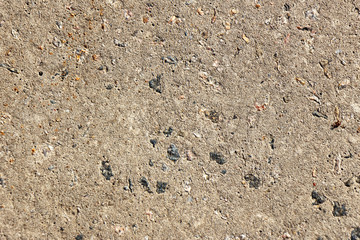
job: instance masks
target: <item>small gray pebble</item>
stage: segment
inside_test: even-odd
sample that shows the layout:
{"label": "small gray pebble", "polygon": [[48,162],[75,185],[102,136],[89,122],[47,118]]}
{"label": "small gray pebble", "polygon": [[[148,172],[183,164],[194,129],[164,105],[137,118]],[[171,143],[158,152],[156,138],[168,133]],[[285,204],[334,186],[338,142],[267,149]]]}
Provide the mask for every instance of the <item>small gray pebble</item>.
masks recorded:
{"label": "small gray pebble", "polygon": [[168,155],[168,158],[173,161],[176,162],[180,157],[179,151],[178,151],[177,147],[173,144],[171,144],[167,151]]}

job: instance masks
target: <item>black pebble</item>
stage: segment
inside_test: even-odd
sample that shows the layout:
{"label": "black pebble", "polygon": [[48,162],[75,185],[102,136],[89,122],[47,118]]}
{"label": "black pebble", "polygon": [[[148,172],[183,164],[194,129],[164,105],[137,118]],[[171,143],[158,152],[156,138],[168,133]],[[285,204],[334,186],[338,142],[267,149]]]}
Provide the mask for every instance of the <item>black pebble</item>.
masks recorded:
{"label": "black pebble", "polygon": [[159,193],[165,193],[165,191],[167,187],[168,183],[159,181],[157,183],[157,191],[156,189],[157,193],[161,194]]}
{"label": "black pebble", "polygon": [[173,128],[171,127],[167,128],[169,129],[163,131],[163,132],[166,136],[167,137],[171,136],[172,132],[173,132]]}
{"label": "black pebble", "polygon": [[156,143],[157,145],[157,140],[155,139],[151,139],[150,142],[153,146],[155,148]]}
{"label": "black pebble", "polygon": [[152,160],[150,158],[149,162],[149,166],[152,166],[150,167],[154,166],[154,164]]}
{"label": "black pebble", "polygon": [[43,72],[41,70],[39,73],[39,76],[42,76],[43,74]]}
{"label": "black pebble", "polygon": [[360,240],[360,227],[356,227],[351,233],[351,240]]}
{"label": "black pebble", "polygon": [[224,157],[221,153],[215,152],[210,152],[210,159],[215,161],[219,164],[221,165],[225,163],[226,163],[226,161]]}
{"label": "black pebble", "polygon": [[221,170],[221,172],[222,174],[226,174],[228,172],[226,171],[228,170],[225,169]]}
{"label": "black pebble", "polygon": [[271,149],[274,150],[275,148],[275,144],[274,146],[275,141],[273,137],[270,142]]}
{"label": "black pebble", "polygon": [[354,182],[353,178],[348,179],[345,183],[344,182],[345,186],[350,187],[354,184],[355,180]]}
{"label": "black pebble", "polygon": [[76,236],[75,239],[78,240],[83,240],[84,239],[82,234],[80,234]]}
{"label": "black pebble", "polygon": [[157,77],[153,79],[149,82],[149,87],[155,90],[156,92],[161,93],[162,93],[161,82],[161,75],[157,75]]}
{"label": "black pebble", "polygon": [[257,177],[252,174],[248,174],[245,176],[245,180],[249,182],[249,187],[252,188],[258,189],[259,188],[261,184],[261,180]]}
{"label": "black pebble", "polygon": [[130,190],[130,192],[133,192],[133,184],[130,178],[128,180],[128,187]]}
{"label": "black pebble", "polygon": [[315,198],[315,203],[314,201],[313,205],[318,205],[324,203],[326,199],[324,195],[319,194],[317,191],[313,190],[311,195],[314,200]]}
{"label": "black pebble", "polygon": [[340,203],[336,201],[334,201],[333,214],[333,216],[345,216],[347,215],[347,211],[345,205],[346,204],[342,204],[340,207]]}
{"label": "black pebble", "polygon": [[145,188],[147,192],[152,193],[152,191],[150,187],[150,183],[148,181],[145,177],[142,177],[140,180],[140,184]]}
{"label": "black pebble", "polygon": [[176,162],[180,157],[180,155],[177,148],[174,144],[171,144],[167,151],[168,155],[168,158],[173,161]]}
{"label": "black pebble", "polygon": [[291,8],[289,4],[287,3],[285,3],[284,6],[284,10],[286,11],[290,11],[290,7]]}
{"label": "black pebble", "polygon": [[110,84],[106,86],[106,88],[107,90],[111,90],[113,87],[114,86]]}
{"label": "black pebble", "polygon": [[101,170],[102,174],[105,178],[106,180],[110,180],[110,178],[114,176],[111,169],[111,166],[110,166],[108,161],[102,161],[102,165]]}
{"label": "black pebble", "polygon": [[313,116],[321,118],[328,119],[327,115],[326,115],[322,113],[317,110],[315,110],[312,114]]}

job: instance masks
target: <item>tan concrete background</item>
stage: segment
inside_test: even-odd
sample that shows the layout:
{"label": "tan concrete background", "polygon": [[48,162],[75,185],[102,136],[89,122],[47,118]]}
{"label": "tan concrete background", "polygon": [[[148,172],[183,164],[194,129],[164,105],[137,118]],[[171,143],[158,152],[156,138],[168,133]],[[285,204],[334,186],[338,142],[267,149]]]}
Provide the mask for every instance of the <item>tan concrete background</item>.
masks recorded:
{"label": "tan concrete background", "polygon": [[255,1],[251,0],[233,1],[170,0],[148,1],[113,0],[93,1],[0,0],[0,239],[335,239],[360,239],[360,221],[359,116],[360,112],[359,89],[359,15],[360,1]]}

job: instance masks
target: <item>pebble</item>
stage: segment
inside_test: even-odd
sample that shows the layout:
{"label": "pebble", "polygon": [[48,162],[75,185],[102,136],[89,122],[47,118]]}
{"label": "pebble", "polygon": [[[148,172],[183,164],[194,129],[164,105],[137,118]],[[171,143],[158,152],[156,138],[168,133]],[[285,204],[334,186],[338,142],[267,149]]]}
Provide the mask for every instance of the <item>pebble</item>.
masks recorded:
{"label": "pebble", "polygon": [[344,184],[346,185],[344,186],[351,187],[355,182],[354,177],[351,177],[351,178],[347,180]]}
{"label": "pebble", "polygon": [[76,240],[83,240],[84,238],[82,234],[80,234],[76,236],[75,239]]}
{"label": "pebble", "polygon": [[10,64],[4,63],[0,63],[0,67],[6,68],[7,70],[13,73],[14,73],[18,74],[19,72],[14,68],[9,65]]}
{"label": "pebble", "polygon": [[290,11],[290,7],[291,8],[289,4],[287,3],[285,3],[284,6],[284,10],[286,11]]}
{"label": "pebble", "polygon": [[102,65],[97,69],[101,71],[104,70],[106,70],[106,73],[109,69],[106,65],[104,66]]}
{"label": "pebble", "polygon": [[4,189],[5,185],[5,181],[4,178],[0,178],[0,184]]}
{"label": "pebble", "polygon": [[160,194],[161,193],[165,193],[165,191],[167,187],[168,183],[159,181],[157,183],[157,188],[156,192]]}
{"label": "pebble", "polygon": [[193,135],[197,138],[201,138],[201,134],[197,132],[194,132]]}
{"label": "pebble", "polygon": [[154,166],[154,164],[152,160],[150,158],[149,162],[149,166],[152,166],[150,167]]}
{"label": "pebble", "polygon": [[209,111],[205,111],[205,116],[209,119],[214,123],[218,123],[220,119],[220,114],[214,110],[210,111],[209,113]]}
{"label": "pebble", "polygon": [[217,152],[210,152],[210,159],[215,161],[219,164],[222,165],[226,163],[226,161],[224,157],[221,153]]}
{"label": "pebble", "polygon": [[345,204],[342,204],[340,207],[340,203],[336,201],[334,201],[333,212],[333,216],[346,216],[347,214],[347,210]]}
{"label": "pebble", "polygon": [[114,176],[112,172],[111,166],[110,166],[108,161],[102,161],[102,165],[101,170],[102,175],[104,176],[106,180],[110,180],[112,176],[113,177]]}
{"label": "pebble", "polygon": [[185,181],[183,184],[184,191],[186,192],[190,192],[191,190],[190,182],[189,181]]}
{"label": "pebble", "polygon": [[12,29],[11,34],[12,32],[12,34],[15,39],[19,39],[19,34],[18,30]]}
{"label": "pebble", "polygon": [[275,149],[275,145],[274,142],[275,144],[275,139],[273,138],[271,138],[271,141],[269,143],[271,147],[272,151],[273,150]]}
{"label": "pebble", "polygon": [[305,17],[313,20],[317,20],[319,15],[318,11],[316,11],[318,10],[314,8],[312,9],[311,9],[305,12]]}
{"label": "pebble", "polygon": [[169,167],[164,163],[162,165],[162,171],[166,171],[164,172],[169,171]]}
{"label": "pebble", "polygon": [[351,240],[360,240],[360,227],[356,227],[351,233]]}
{"label": "pebble", "polygon": [[324,114],[323,114],[316,110],[317,111],[315,111],[311,114],[316,117],[327,119],[329,118]]}
{"label": "pebble", "polygon": [[133,193],[133,184],[130,178],[128,180],[128,184],[129,186],[128,187],[131,193],[132,191]]}
{"label": "pebble", "polygon": [[60,39],[59,41],[55,36],[52,42],[52,44],[56,47],[61,47],[62,43],[61,45]]}
{"label": "pebble", "polygon": [[157,140],[155,139],[150,139],[150,143],[153,145],[154,149],[156,144],[157,144]]}
{"label": "pebble", "polygon": [[126,47],[126,44],[121,42],[117,39],[115,37],[114,42],[114,44],[119,47]]}
{"label": "pebble", "polygon": [[150,183],[148,181],[145,177],[141,177],[140,182],[141,185],[145,188],[147,192],[152,193],[152,191],[150,187]]}
{"label": "pebble", "polygon": [[291,237],[291,235],[287,232],[285,232],[282,236],[283,239],[290,239]]}
{"label": "pebble", "polygon": [[107,90],[111,90],[113,87],[114,86],[110,84],[106,86],[106,88]]}
{"label": "pebble", "polygon": [[177,59],[176,57],[168,56],[167,57],[163,57],[161,58],[165,63],[172,64],[176,65],[177,63]]}
{"label": "pebble", "polygon": [[167,128],[169,129],[163,131],[164,135],[167,137],[171,136],[172,132],[173,132],[173,128],[171,127]]}
{"label": "pebble", "polygon": [[56,24],[59,29],[62,29],[63,25],[61,21],[56,21]]}
{"label": "pebble", "polygon": [[179,151],[178,151],[177,147],[173,144],[171,144],[167,151],[168,155],[168,158],[173,161],[176,162],[180,157]]}
{"label": "pebble", "polygon": [[314,200],[315,198],[315,203],[314,201],[313,205],[318,205],[324,203],[326,199],[324,195],[319,194],[317,191],[313,190],[311,195]]}
{"label": "pebble", "polygon": [[161,93],[162,93],[161,82],[161,75],[156,75],[158,76],[150,81],[149,82],[149,87],[156,91],[156,92]]}
{"label": "pebble", "polygon": [[245,180],[249,182],[249,187],[252,188],[258,189],[259,188],[261,184],[261,180],[257,177],[252,174],[248,174],[245,176]]}

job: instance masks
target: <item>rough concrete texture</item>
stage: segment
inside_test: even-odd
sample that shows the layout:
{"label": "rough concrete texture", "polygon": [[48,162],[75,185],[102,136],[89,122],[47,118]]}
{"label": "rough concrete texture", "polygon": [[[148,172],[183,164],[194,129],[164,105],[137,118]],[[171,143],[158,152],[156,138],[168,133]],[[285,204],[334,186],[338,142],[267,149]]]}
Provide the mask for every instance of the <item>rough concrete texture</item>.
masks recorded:
{"label": "rough concrete texture", "polygon": [[359,58],[360,0],[331,1],[264,1],[242,0],[238,1],[170,0],[149,1],[115,0],[70,1],[30,0],[0,0],[0,239],[334,239],[359,239],[360,215],[359,123],[360,119]]}

